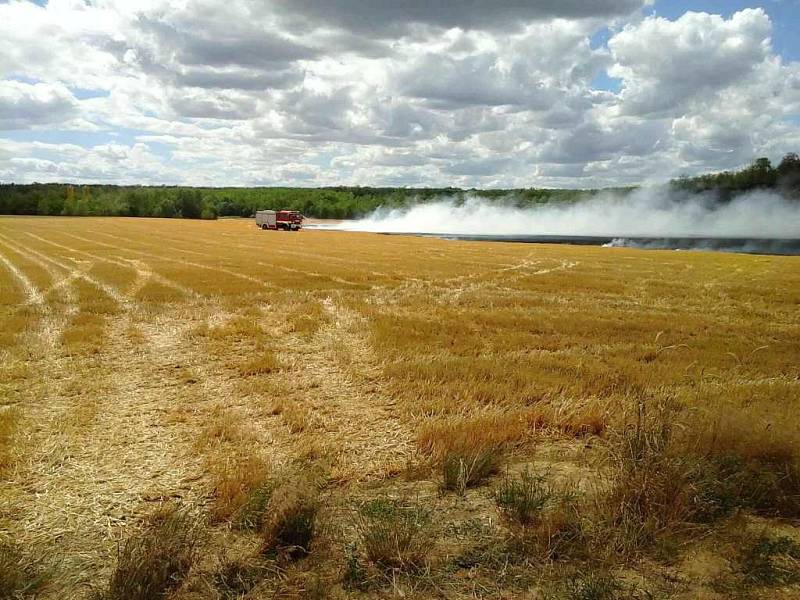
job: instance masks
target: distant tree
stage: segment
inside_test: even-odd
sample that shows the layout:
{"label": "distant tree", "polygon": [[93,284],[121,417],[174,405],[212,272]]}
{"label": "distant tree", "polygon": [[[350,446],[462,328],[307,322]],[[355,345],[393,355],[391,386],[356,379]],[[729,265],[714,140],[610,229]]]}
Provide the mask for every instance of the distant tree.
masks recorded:
{"label": "distant tree", "polygon": [[800,173],[800,156],[796,153],[787,153],[783,158],[777,169],[779,176],[784,176],[793,173]]}
{"label": "distant tree", "polygon": [[203,200],[201,192],[197,190],[180,189],[177,197],[179,210],[183,218],[193,219],[197,219],[201,218],[203,210]]}
{"label": "distant tree", "polygon": [[66,196],[62,210],[62,214],[67,215],[74,215],[78,214],[78,208],[75,193],[74,186],[70,185],[66,185]]}
{"label": "distant tree", "polygon": [[776,170],[778,175],[778,184],[787,195],[800,197],[800,156],[796,153],[787,153],[783,158]]}

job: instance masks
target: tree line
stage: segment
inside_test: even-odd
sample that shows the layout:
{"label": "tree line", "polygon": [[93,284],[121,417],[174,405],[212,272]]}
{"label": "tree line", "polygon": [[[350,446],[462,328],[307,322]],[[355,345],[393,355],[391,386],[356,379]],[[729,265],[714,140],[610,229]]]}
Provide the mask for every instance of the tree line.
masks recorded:
{"label": "tree line", "polygon": [[574,201],[599,192],[595,190],[530,189],[516,190],[466,190],[455,188],[383,188],[361,187],[295,188],[205,188],[153,186],[78,185],[53,183],[35,184],[0,184],[0,214],[91,216],[121,216],[208,219],[231,216],[250,217],[259,209],[296,210],[309,217],[340,219],[358,218],[380,207],[400,208],[417,203],[436,200],[447,197],[461,203],[473,194],[490,200],[504,200],[520,206],[557,201]]}
{"label": "tree line", "polygon": [[[0,214],[39,215],[114,216],[214,219],[229,216],[248,217],[260,209],[297,210],[309,217],[343,219],[362,217],[378,208],[399,208],[446,197],[460,203],[473,196],[522,208],[552,202],[575,202],[603,192],[625,194],[636,188],[632,187],[598,190],[546,189],[467,190],[456,188],[391,188],[369,187],[283,188],[204,188],[173,186],[78,185],[54,183],[15,184],[0,184]],[[774,189],[788,197],[800,199],[800,156],[789,152],[775,168],[767,158],[759,158],[743,169],[693,177],[682,177],[669,183],[674,189],[696,193],[715,191],[722,202],[738,194],[755,189]]]}
{"label": "tree line", "polygon": [[749,165],[737,171],[728,171],[692,177],[682,177],[671,182],[672,186],[676,189],[698,193],[711,191],[716,193],[718,198],[722,201],[726,201],[740,194],[757,189],[768,189],[776,191],[789,198],[800,199],[800,158],[797,153],[787,153],[775,168],[768,158],[757,158]]}

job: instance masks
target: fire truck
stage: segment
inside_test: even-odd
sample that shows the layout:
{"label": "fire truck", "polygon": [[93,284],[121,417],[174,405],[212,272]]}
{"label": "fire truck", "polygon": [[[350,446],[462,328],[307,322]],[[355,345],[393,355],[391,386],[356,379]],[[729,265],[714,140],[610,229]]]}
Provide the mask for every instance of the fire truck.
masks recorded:
{"label": "fire truck", "polygon": [[258,210],[255,215],[256,225],[264,230],[270,229],[275,230],[298,231],[302,226],[303,216],[299,211],[283,210],[279,211],[267,210]]}

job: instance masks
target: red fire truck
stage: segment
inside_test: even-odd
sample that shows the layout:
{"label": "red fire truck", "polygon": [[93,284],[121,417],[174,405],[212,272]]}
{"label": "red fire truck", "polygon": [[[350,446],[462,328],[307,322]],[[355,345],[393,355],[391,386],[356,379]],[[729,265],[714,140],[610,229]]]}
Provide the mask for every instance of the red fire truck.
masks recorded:
{"label": "red fire truck", "polygon": [[257,226],[264,230],[271,229],[275,230],[280,229],[290,231],[298,231],[302,226],[303,216],[299,211],[283,210],[279,211],[267,210],[258,210],[255,216]]}

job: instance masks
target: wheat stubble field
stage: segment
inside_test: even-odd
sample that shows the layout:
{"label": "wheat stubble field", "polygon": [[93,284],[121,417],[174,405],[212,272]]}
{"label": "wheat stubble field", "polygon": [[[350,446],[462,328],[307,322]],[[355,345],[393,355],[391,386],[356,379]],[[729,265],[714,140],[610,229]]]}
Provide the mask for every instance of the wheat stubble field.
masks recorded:
{"label": "wheat stubble field", "polygon": [[45,598],[502,597],[512,598],[797,597],[800,500],[798,409],[800,402],[800,262],[790,257],[472,242],[308,230],[297,233],[261,232],[246,220],[201,221],[85,218],[0,218],[0,571],[0,591]]}

